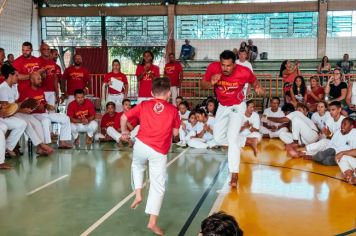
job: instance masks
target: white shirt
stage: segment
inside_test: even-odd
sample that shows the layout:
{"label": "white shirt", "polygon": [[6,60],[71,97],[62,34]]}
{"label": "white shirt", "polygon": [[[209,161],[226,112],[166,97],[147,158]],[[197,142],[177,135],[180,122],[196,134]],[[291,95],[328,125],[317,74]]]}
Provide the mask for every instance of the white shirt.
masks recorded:
{"label": "white shirt", "polygon": [[[263,113],[263,115],[266,115],[268,117],[273,117],[278,118],[285,117],[285,115],[283,111],[282,111],[280,107],[278,109],[276,112],[273,112],[270,107],[266,109],[265,109]],[[268,120],[264,118],[262,118],[262,122],[264,122],[268,124],[270,126],[278,126],[281,124],[273,122]]]}
{"label": "white shirt", "polygon": [[326,111],[324,115],[322,116],[317,112],[313,113],[312,118],[311,116],[311,120],[315,123],[317,127],[321,130],[326,126],[326,121],[330,118],[331,118],[329,111]]}
{"label": "white shirt", "polygon": [[3,102],[14,103],[18,100],[19,96],[18,90],[17,89],[17,84],[16,84],[11,87],[10,87],[6,81],[0,85],[0,101]]}
{"label": "white shirt", "polygon": [[184,113],[186,114],[181,114],[181,112],[179,112],[180,119],[183,120],[188,120],[189,118],[190,111],[188,110]]}
{"label": "white shirt", "polygon": [[[212,134],[209,132],[205,132],[202,138],[206,141],[209,141],[213,139],[213,134]],[[215,118],[211,117],[209,117],[207,123],[208,126],[213,130],[214,128]],[[203,123],[199,122],[202,126],[203,128],[204,124]],[[201,130],[200,131],[201,133]]]}
{"label": "white shirt", "polygon": [[342,134],[340,130],[336,131],[336,132],[333,136],[328,145],[327,148],[331,148],[335,149],[336,153],[340,153],[339,152],[348,150],[356,148],[356,138],[355,140],[356,134],[356,130],[354,129],[352,129],[348,134],[344,135]]}
{"label": "white shirt", "polygon": [[293,118],[297,117],[301,118],[304,122],[304,123],[308,125],[310,129],[315,131],[318,132],[317,128],[313,121],[311,120],[302,113],[303,112],[297,111],[296,111],[289,113],[286,117],[290,120],[291,120],[292,122]]}
{"label": "white shirt", "polygon": [[330,118],[326,120],[326,125],[332,134],[334,134],[340,129],[342,121],[345,117],[342,115],[341,115],[338,121],[334,121],[334,120],[331,116]]}
{"label": "white shirt", "polygon": [[237,60],[236,64],[249,68],[253,73],[253,68],[251,63],[250,62],[246,60],[247,61],[242,62],[239,60]]}
{"label": "white shirt", "polygon": [[[258,129],[260,128],[260,119],[258,113],[254,112],[253,112],[250,117],[247,117],[245,114],[244,117],[243,124],[246,124],[244,123],[249,122],[252,126],[253,128]],[[240,133],[244,136],[246,136],[250,134],[251,133],[249,129],[245,129]]]}
{"label": "white shirt", "polygon": [[199,122],[198,122],[194,125],[196,126],[192,126],[191,122],[190,124],[189,122],[186,126],[186,129],[187,133],[192,132],[190,131],[195,131],[196,133],[200,133],[203,129],[203,124]]}

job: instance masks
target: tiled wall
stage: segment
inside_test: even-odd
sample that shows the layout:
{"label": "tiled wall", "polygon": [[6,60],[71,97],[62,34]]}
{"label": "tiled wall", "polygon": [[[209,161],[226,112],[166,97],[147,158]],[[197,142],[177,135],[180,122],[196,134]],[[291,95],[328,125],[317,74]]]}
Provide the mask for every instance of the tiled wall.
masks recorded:
{"label": "tiled wall", "polygon": [[[0,17],[0,47],[5,49],[6,54],[13,53],[17,58],[21,53],[21,44],[25,41],[32,41],[35,51],[38,48],[38,38],[36,34],[32,33],[32,40],[31,38],[31,29],[38,31],[38,27],[31,27],[31,18],[32,0],[9,0],[6,4],[4,9]],[[38,18],[36,10],[33,12],[34,16]],[[38,24],[38,21],[35,21],[34,24]],[[37,40],[35,42],[33,40]]]}
{"label": "tiled wall", "polygon": [[329,57],[330,58],[342,58],[343,54],[348,53],[352,59],[356,59],[356,37],[341,37],[337,38],[327,38],[327,48],[326,53]]}

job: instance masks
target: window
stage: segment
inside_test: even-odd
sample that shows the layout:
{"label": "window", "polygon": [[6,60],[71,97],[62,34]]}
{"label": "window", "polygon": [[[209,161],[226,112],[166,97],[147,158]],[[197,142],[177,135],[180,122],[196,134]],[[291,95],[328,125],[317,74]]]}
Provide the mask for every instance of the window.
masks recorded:
{"label": "window", "polygon": [[356,11],[329,11],[328,13],[327,34],[328,37],[347,37],[356,36]]}

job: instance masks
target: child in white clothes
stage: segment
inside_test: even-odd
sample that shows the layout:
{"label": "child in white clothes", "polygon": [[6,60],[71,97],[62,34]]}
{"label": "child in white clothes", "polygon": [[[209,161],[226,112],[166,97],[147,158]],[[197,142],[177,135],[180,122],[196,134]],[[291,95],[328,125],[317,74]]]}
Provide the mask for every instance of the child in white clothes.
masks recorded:
{"label": "child in white clothes", "polygon": [[188,109],[189,107],[189,105],[187,101],[184,101],[180,103],[178,107],[179,111],[179,115],[182,122],[183,124],[183,122],[187,124],[188,122],[188,120],[190,112]]}
{"label": "child in white clothes", "polygon": [[[244,137],[257,138],[258,142],[260,142],[262,138],[262,136],[260,132],[259,133],[260,123],[260,119],[258,113],[254,112],[254,109],[255,105],[253,101],[254,100],[250,100],[246,102],[246,111],[244,115],[244,119],[243,124],[240,131],[240,135]],[[241,143],[241,146],[245,146],[245,143]]]}
{"label": "child in white clothes", "polygon": [[317,112],[313,113],[311,119],[316,125],[320,132],[321,131],[326,127],[326,121],[330,118],[331,118],[329,111],[327,111],[327,103],[324,101],[320,101],[317,105]]}
{"label": "child in white clothes", "polygon": [[198,122],[196,117],[196,113],[193,111],[191,112],[190,112],[188,121],[190,121],[187,124],[183,122],[179,130],[179,136],[180,140],[177,144],[178,146],[185,147],[187,143],[191,138],[195,136],[203,130],[203,126],[202,123]]}

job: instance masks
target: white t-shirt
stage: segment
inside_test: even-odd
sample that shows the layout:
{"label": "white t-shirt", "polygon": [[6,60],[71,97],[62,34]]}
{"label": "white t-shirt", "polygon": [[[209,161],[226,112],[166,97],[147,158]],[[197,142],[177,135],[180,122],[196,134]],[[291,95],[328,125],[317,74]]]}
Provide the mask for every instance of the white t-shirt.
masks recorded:
{"label": "white t-shirt", "polygon": [[190,111],[188,110],[184,113],[186,114],[181,114],[181,112],[179,112],[180,119],[183,121],[184,120],[188,120],[189,118]]}
{"label": "white t-shirt", "polygon": [[327,148],[331,148],[335,149],[336,153],[340,153],[339,152],[348,150],[356,148],[356,130],[354,129],[352,129],[348,134],[344,135],[342,134],[340,130],[337,130],[335,134],[334,134],[327,147]]}
{"label": "white t-shirt", "polygon": [[243,62],[240,62],[240,60],[237,60],[236,64],[249,68],[251,71],[252,72],[253,72],[253,68],[251,63],[248,61],[247,60]]}
{"label": "white t-shirt", "polygon": [[296,111],[289,113],[286,117],[290,120],[291,120],[292,122],[293,118],[297,117],[301,118],[304,122],[304,123],[308,125],[310,129],[315,131],[318,132],[317,128],[313,121],[311,120],[302,113],[303,112],[297,111]]}
{"label": "white t-shirt", "polygon": [[326,126],[326,121],[330,118],[331,118],[329,111],[326,111],[324,115],[322,116],[317,112],[313,113],[312,118],[311,116],[311,120],[315,123],[317,127],[321,130]]}
{"label": "white t-shirt", "polygon": [[[278,109],[276,112],[273,112],[270,107],[266,109],[265,109],[263,113],[263,115],[266,115],[268,117],[273,117],[278,118],[285,117],[285,115],[283,111],[282,111],[280,107]],[[281,123],[276,123],[268,120],[264,118],[262,118],[262,122],[264,122],[268,124],[270,126],[279,126],[280,124]]]}
{"label": "white t-shirt", "polygon": [[326,125],[329,129],[332,134],[334,134],[340,129],[342,121],[345,117],[342,115],[341,115],[338,121],[334,121],[334,120],[331,116],[330,118],[326,120]]}
{"label": "white t-shirt", "polygon": [[[213,134],[212,134],[209,132],[205,132],[202,138],[206,141],[209,141],[213,139]],[[215,118],[211,117],[209,117],[207,123],[208,127],[209,125],[211,129],[214,130],[214,128]],[[203,126],[201,127],[204,127],[204,124],[200,122],[197,123],[199,123]],[[202,128],[200,131],[201,133]]]}
{"label": "white t-shirt", "polygon": [[[254,111],[250,117],[247,117],[245,114],[244,117],[243,124],[248,121],[252,126],[253,128],[258,129],[260,128],[260,120],[259,115],[255,112]],[[241,133],[241,135],[246,136],[250,134],[251,133],[249,129],[244,129]]]}
{"label": "white t-shirt", "polygon": [[203,124],[199,122],[197,122],[194,127],[193,127],[191,123],[188,123],[186,126],[186,130],[188,133],[192,131],[196,131],[194,132],[199,133],[203,130]]}
{"label": "white t-shirt", "polygon": [[3,102],[14,103],[18,100],[19,96],[19,94],[17,88],[17,84],[10,87],[7,82],[3,82],[0,86],[0,101]]}

